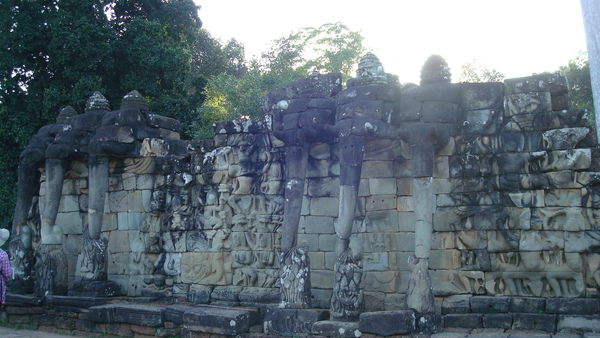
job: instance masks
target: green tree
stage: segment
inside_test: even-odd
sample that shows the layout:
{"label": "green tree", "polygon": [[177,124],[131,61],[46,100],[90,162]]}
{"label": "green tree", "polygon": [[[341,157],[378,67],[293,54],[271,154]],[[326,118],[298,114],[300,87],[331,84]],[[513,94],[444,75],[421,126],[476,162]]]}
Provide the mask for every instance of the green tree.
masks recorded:
{"label": "green tree", "polygon": [[476,59],[465,63],[461,66],[461,73],[459,77],[459,82],[481,83],[488,82],[504,82],[505,74],[499,71],[494,68],[490,68],[486,66],[479,64]]}
{"label": "green tree", "polygon": [[341,72],[346,80],[350,78],[354,69],[366,51],[362,44],[363,38],[359,32],[352,31],[346,26],[338,22],[324,24],[317,28],[310,27],[304,28],[285,37],[274,40],[269,49],[262,55],[263,61],[263,66],[267,71],[279,74],[286,72],[295,72],[304,76],[310,72],[317,71],[324,73]]}
{"label": "green tree", "polygon": [[193,126],[195,133],[194,138],[203,138],[212,137],[212,123],[220,121],[243,118],[258,119],[262,114],[260,110],[261,97],[270,90],[284,86],[289,82],[303,78],[315,70],[325,73],[332,72],[341,72],[347,80],[365,52],[362,42],[363,38],[360,33],[352,31],[340,23],[322,25],[318,28],[303,28],[296,32],[273,41],[268,50],[263,53],[261,59],[248,62],[244,61],[243,46],[231,41],[222,49],[230,61],[224,72],[210,78],[204,92],[206,99],[198,111],[199,120]]}
{"label": "green tree", "polygon": [[564,73],[567,77],[569,86],[569,92],[572,108],[587,109],[589,113],[589,121],[593,123],[594,119],[594,108],[588,58],[586,53],[581,52],[577,57],[569,61],[567,66],[563,66],[559,68],[559,71]]}
{"label": "green tree", "polygon": [[104,93],[113,108],[118,107],[123,96],[135,88],[146,97],[153,111],[182,120],[182,136],[190,135],[188,127],[197,117],[192,113],[201,102],[202,96],[198,95],[206,83],[199,67],[194,67],[193,50],[207,48],[200,43],[210,43],[210,38],[199,40],[201,22],[197,14],[198,7],[190,0],[0,0],[0,80],[0,141],[2,145],[0,168],[3,174],[0,178],[0,226],[10,224],[14,203],[18,155],[33,133],[43,125],[53,122],[62,106],[71,105],[81,113],[87,99],[96,89]]}

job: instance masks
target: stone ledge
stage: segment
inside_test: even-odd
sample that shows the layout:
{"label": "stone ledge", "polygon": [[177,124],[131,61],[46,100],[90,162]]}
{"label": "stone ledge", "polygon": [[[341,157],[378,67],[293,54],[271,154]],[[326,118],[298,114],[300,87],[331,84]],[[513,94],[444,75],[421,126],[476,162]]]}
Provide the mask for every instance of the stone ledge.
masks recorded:
{"label": "stone ledge", "polygon": [[253,324],[252,320],[254,316],[250,313],[257,310],[204,306],[194,308],[184,313],[182,318],[184,327],[188,330],[194,332],[210,333],[228,335],[236,335],[247,332]]}
{"label": "stone ledge", "polygon": [[359,320],[359,330],[364,333],[370,333],[380,335],[410,334],[416,331],[416,326],[417,316],[414,310],[400,310],[398,311],[390,311],[368,312],[361,314]]}
{"label": "stone ledge", "polygon": [[110,304],[108,305],[94,306],[89,309],[89,319],[92,321],[102,323],[126,323],[145,326],[162,326],[164,322],[164,315],[165,309],[157,307],[151,306],[128,304]]}

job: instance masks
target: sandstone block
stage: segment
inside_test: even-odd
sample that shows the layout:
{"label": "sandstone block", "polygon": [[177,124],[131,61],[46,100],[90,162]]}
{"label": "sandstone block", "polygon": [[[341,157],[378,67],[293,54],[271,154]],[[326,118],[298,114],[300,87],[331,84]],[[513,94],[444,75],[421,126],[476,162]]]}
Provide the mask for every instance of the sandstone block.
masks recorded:
{"label": "sandstone block", "polygon": [[128,195],[127,191],[115,191],[111,192],[107,195],[109,202],[109,208],[110,212],[128,212]]}
{"label": "sandstone block", "polygon": [[375,196],[371,196],[367,197],[366,208],[366,212],[377,210],[397,210],[397,195],[377,195]]}
{"label": "sandstone block", "polygon": [[589,315],[596,314],[600,313],[600,300],[597,298],[549,298],[546,302],[546,312],[552,314],[572,314]]}
{"label": "sandstone block", "polygon": [[513,320],[513,315],[509,314],[492,313],[488,313],[483,315],[483,327],[487,329],[500,329],[509,330],[512,328]]}
{"label": "sandstone block", "polygon": [[282,309],[275,306],[268,306],[265,316],[264,323],[264,333],[271,335],[284,336],[305,335],[309,334],[314,323],[327,319],[329,315],[329,311],[320,309]]}
{"label": "sandstone block", "polygon": [[471,306],[471,310],[476,313],[504,313],[508,312],[509,298],[505,297],[494,297],[478,296],[476,297],[472,297],[470,301]]}
{"label": "sandstone block", "polygon": [[63,234],[66,235],[77,234],[81,234],[83,230],[83,215],[78,212],[58,212],[56,220],[56,224],[62,226]]}
{"label": "sandstone block", "polygon": [[600,315],[558,315],[557,328],[558,331],[585,332],[596,332],[600,331]]}
{"label": "sandstone block", "polygon": [[524,297],[511,297],[509,303],[509,312],[514,313],[537,313],[544,312],[546,307],[546,299],[542,298]]}
{"label": "sandstone block", "polygon": [[338,216],[339,206],[338,204],[339,202],[337,198],[327,197],[317,197],[310,199],[310,215],[315,216],[323,216],[336,217]]}
{"label": "sandstone block", "polygon": [[545,91],[558,95],[568,93],[568,85],[566,76],[562,73],[555,73],[553,74],[542,74],[518,78],[508,79],[504,81],[506,94],[534,92]]}
{"label": "sandstone block", "polygon": [[201,307],[185,312],[183,316],[184,326],[191,331],[196,332],[202,332],[226,335],[236,335],[247,332],[252,324],[250,311],[246,310],[230,308],[212,307]]}
{"label": "sandstone block", "polygon": [[309,234],[331,234],[336,233],[333,226],[334,222],[334,217],[314,216],[304,216],[304,224],[305,232]]}
{"label": "sandstone block", "polygon": [[359,322],[348,322],[332,321],[327,320],[315,322],[311,329],[311,334],[319,336],[336,337],[342,337],[353,338],[361,336],[361,332],[358,328]]}
{"label": "sandstone block", "polygon": [[58,212],[79,212],[79,195],[62,195],[60,203]]}
{"label": "sandstone block", "polygon": [[401,310],[399,311],[390,311],[366,312],[361,314],[359,320],[359,330],[363,333],[368,333],[380,335],[386,335],[409,334],[415,331],[416,325],[416,315],[413,310]]}
{"label": "sandstone block", "polygon": [[461,103],[464,110],[474,110],[487,109],[502,108],[504,92],[504,85],[501,83],[463,83],[461,87],[462,90],[461,95]]}
{"label": "sandstone block", "polygon": [[535,331],[556,332],[557,325],[556,324],[556,315],[542,314],[521,313],[523,314],[513,314],[513,321],[512,330],[531,330]]}
{"label": "sandstone block", "polygon": [[470,301],[471,295],[451,295],[453,296],[445,297],[443,300],[441,311],[441,313],[445,315],[447,314],[451,314],[470,313]]}
{"label": "sandstone block", "polygon": [[370,178],[369,181],[369,189],[370,195],[387,195],[396,194],[396,179],[392,178]]}
{"label": "sandstone block", "polygon": [[483,327],[483,314],[478,314],[471,313],[467,314],[449,314],[444,317],[444,327],[449,328],[465,328],[474,329]]}
{"label": "sandstone block", "polygon": [[361,178],[389,178],[394,177],[393,161],[364,161],[363,164],[361,174]]}
{"label": "sandstone block", "polygon": [[551,96],[550,92],[531,92],[527,93],[520,93],[507,95],[505,99],[505,113],[507,117],[520,114],[527,114],[544,112],[552,110]]}

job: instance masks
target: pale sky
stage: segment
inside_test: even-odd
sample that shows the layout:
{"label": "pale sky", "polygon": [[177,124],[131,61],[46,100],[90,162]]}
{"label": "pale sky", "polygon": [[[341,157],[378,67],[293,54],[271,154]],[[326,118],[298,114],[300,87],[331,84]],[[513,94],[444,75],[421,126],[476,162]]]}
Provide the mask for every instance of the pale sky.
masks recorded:
{"label": "pale sky", "polygon": [[378,56],[387,72],[398,75],[401,83],[411,82],[418,83],[420,70],[427,57],[432,54],[439,54],[447,60],[453,74],[453,81],[457,81],[463,64],[474,59],[479,63],[505,73],[507,78],[520,77],[546,71],[554,71],[576,57],[579,51],[586,51],[585,38],[579,0],[344,0],[194,0],[201,8],[199,15],[206,30],[224,43],[232,37],[245,45],[247,60],[253,55],[259,56],[271,41],[304,27],[317,27],[326,23],[341,22],[351,30],[360,32],[364,38],[363,45]]}

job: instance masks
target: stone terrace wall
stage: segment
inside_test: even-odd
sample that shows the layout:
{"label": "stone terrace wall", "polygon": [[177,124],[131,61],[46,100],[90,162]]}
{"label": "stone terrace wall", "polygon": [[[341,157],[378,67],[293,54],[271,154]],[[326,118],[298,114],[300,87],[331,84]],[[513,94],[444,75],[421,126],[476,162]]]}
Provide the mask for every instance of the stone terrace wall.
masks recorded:
{"label": "stone terrace wall", "polygon": [[[391,123],[399,128],[399,140],[369,140],[366,145],[359,192],[360,199],[354,231],[364,242],[364,280],[367,311],[401,309],[410,271],[407,260],[414,251],[414,227],[409,140],[419,138],[411,127],[419,123],[436,123],[452,130],[439,130],[439,135],[450,134],[435,148],[434,187],[434,229],[430,266],[435,296],[446,297],[448,304],[475,295],[501,295],[549,297],[583,297],[600,262],[600,234],[597,223],[600,194],[596,146],[583,110],[569,110],[566,79],[561,75],[542,75],[497,83],[475,84],[434,84],[404,89],[391,113]],[[233,121],[217,124],[213,141],[189,142],[145,139],[139,158],[112,159],[109,186],[102,231],[108,240],[109,278],[119,284],[124,295],[177,297],[195,303],[228,305],[278,302],[279,259],[284,200],[282,187],[285,171],[283,143],[271,135],[271,115],[261,122]],[[308,170],[298,242],[308,242],[311,265],[313,306],[328,308],[334,281],[333,268],[336,261],[334,225],[338,211],[340,165],[337,144],[315,143],[310,145]],[[63,250],[66,256],[70,283],[80,277],[82,226],[87,223],[87,162],[73,162],[64,186],[57,223],[64,227]]]}

